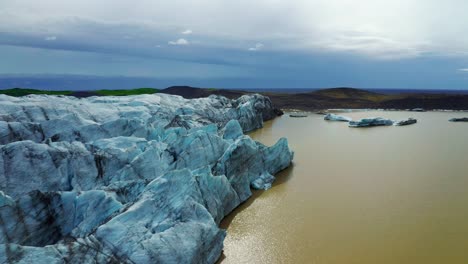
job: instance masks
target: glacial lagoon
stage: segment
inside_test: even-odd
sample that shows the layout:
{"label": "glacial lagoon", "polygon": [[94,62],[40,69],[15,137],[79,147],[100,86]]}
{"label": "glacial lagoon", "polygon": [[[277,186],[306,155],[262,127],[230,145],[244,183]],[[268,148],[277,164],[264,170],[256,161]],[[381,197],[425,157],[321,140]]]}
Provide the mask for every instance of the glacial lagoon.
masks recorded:
{"label": "glacial lagoon", "polygon": [[382,117],[398,120],[413,117],[419,119],[417,124],[401,127],[348,128],[347,123],[324,121],[321,115],[311,114],[306,118],[291,118],[287,114],[265,124],[264,128],[249,134],[256,140],[271,146],[281,137],[287,137],[291,147],[295,152],[294,165],[279,174],[271,190],[254,192],[254,196],[228,216],[220,225],[228,230],[221,263],[322,263],[331,264],[354,263],[359,264],[392,263],[435,263],[468,263],[468,123],[449,123],[450,118],[468,116],[468,113],[448,112],[371,111],[363,112],[342,113],[356,120],[365,117]]}

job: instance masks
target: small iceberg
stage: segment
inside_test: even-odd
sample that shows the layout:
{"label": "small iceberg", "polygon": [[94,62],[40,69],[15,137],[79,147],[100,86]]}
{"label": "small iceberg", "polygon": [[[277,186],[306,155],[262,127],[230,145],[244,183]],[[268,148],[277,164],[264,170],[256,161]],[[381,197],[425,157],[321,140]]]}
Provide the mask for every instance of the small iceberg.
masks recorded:
{"label": "small iceberg", "polygon": [[417,123],[417,119],[411,118],[407,118],[409,119],[397,121],[393,124],[396,126],[404,126],[413,124]]}
{"label": "small iceberg", "polygon": [[358,121],[350,121],[349,123],[349,127],[363,127],[382,126],[389,126],[393,125],[394,122],[391,120],[378,117],[379,118],[365,118]]}
{"label": "small iceberg", "polygon": [[464,117],[460,118],[453,118],[448,121],[452,122],[468,122],[468,117]]}
{"label": "small iceberg", "polygon": [[297,118],[303,118],[308,116],[307,114],[303,113],[293,113],[289,114],[290,117]]}
{"label": "small iceberg", "polygon": [[344,116],[342,116],[334,114],[326,114],[324,118],[324,120],[331,121],[335,121],[348,122],[352,121],[352,119],[348,117]]}
{"label": "small iceberg", "polygon": [[418,112],[425,112],[427,111],[423,108],[414,108],[409,111]]}

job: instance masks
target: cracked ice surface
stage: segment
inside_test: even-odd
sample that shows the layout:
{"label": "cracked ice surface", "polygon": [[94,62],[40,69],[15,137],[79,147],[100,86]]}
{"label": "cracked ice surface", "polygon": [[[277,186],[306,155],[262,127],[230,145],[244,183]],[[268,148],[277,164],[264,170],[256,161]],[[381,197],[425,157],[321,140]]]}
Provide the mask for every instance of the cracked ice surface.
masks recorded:
{"label": "cracked ice surface", "polygon": [[61,96],[29,96],[18,98],[0,95],[0,262],[29,263],[106,263],[110,262],[133,263],[214,263],[221,253],[225,231],[218,228],[219,222],[238,205],[250,197],[252,188],[270,188],[275,173],[289,166],[293,156],[286,139],[282,139],[270,148],[245,136],[244,132],[262,127],[263,121],[275,117],[275,112],[269,99],[260,95],[251,95],[232,100],[217,96],[189,100],[173,95],[155,94],[123,97],[94,97],[83,99]]}

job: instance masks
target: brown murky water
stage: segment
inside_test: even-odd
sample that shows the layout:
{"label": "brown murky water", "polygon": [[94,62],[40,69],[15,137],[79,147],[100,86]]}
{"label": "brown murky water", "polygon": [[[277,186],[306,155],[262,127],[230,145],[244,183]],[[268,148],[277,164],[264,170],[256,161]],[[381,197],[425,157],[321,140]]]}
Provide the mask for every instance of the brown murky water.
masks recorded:
{"label": "brown murky water", "polygon": [[468,123],[449,123],[448,118],[466,116],[468,113],[414,112],[375,112],[346,113],[354,119],[365,117],[378,116],[394,119],[413,117],[418,119],[418,124],[404,127],[348,128],[346,123],[324,121],[322,116],[312,114],[306,118],[291,118],[286,115],[266,124],[264,128],[251,134],[253,138],[270,146],[281,137],[287,137],[295,155],[294,166],[279,174],[275,187],[265,192],[255,192],[254,197],[225,219],[221,226],[228,230],[222,263],[308,263],[331,264],[354,263],[365,264],[400,263],[452,263],[468,263]]}

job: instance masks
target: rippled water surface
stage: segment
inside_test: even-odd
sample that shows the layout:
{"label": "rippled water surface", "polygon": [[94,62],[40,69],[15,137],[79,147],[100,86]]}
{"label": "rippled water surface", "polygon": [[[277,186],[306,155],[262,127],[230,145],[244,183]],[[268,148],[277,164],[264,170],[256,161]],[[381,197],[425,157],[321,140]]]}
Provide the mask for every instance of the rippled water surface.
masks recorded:
{"label": "rippled water surface", "polygon": [[361,264],[392,263],[452,263],[468,263],[468,123],[452,123],[447,121],[452,117],[468,116],[468,113],[423,112],[358,112],[346,114],[354,119],[376,116],[394,119],[413,117],[418,118],[418,124],[404,127],[347,128],[346,123],[324,121],[323,116],[312,114],[306,118],[291,118],[287,115],[265,124],[264,128],[251,134],[253,138],[269,146],[282,137],[287,137],[291,147],[295,152],[294,166],[280,173],[274,187],[266,192],[256,192],[252,198],[224,220],[222,227],[228,230],[222,263],[357,263]]}

